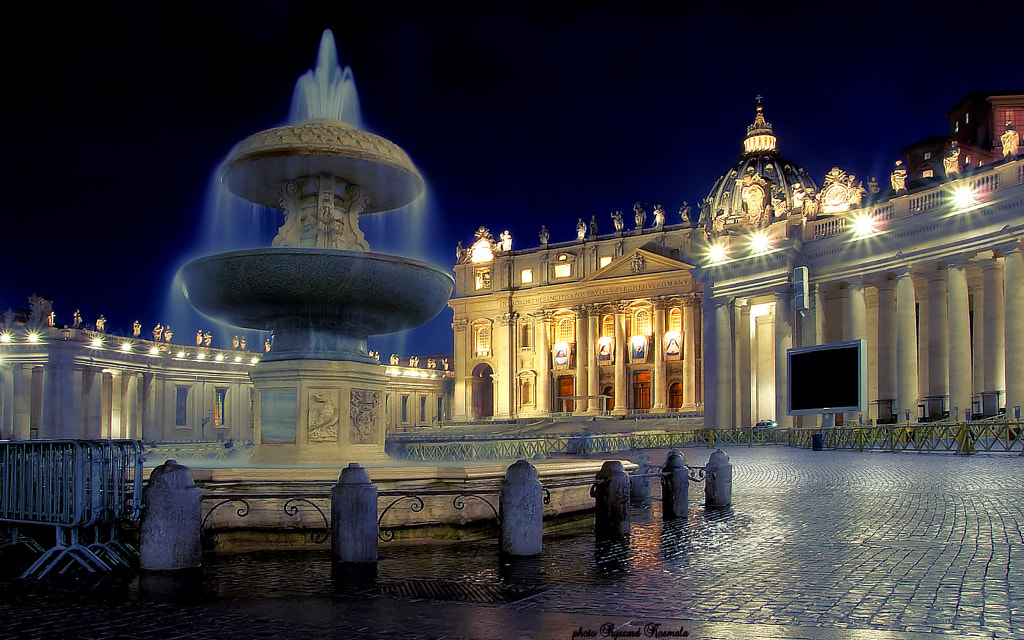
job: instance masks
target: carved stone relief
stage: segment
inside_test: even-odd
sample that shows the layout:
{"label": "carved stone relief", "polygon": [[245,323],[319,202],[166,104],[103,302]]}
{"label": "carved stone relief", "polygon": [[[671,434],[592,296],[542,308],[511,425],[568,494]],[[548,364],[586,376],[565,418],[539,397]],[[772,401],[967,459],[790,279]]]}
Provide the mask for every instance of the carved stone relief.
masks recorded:
{"label": "carved stone relief", "polygon": [[333,392],[328,390],[310,392],[308,407],[308,441],[313,442],[336,442],[338,438],[338,429],[339,413]]}
{"label": "carved stone relief", "polygon": [[372,444],[377,441],[379,412],[379,408],[381,400],[381,392],[376,390],[351,389],[351,398],[350,414],[351,426],[351,444]]}

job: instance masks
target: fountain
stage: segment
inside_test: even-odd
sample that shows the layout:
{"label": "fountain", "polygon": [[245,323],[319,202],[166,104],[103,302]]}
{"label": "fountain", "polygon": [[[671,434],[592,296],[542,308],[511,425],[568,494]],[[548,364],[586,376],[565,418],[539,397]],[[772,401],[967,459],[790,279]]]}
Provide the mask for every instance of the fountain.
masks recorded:
{"label": "fountain", "polygon": [[445,306],[455,283],[449,272],[419,261],[372,252],[359,227],[359,217],[403,207],[422,195],[425,183],[405,152],[390,141],[343,121],[351,75],[328,73],[324,67],[333,56],[333,38],[328,30],[323,38],[316,71],[306,75],[306,91],[295,90],[307,107],[307,120],[259,132],[238,143],[223,166],[222,179],[228,189],[245,200],[284,211],[284,221],[270,247],[233,251],[195,259],[182,267],[178,275],[187,301],[204,316],[240,327],[273,331],[273,346],[251,374],[255,390],[254,413],[256,450],[251,462],[266,464],[367,462],[386,461],[384,411],[386,377],[376,359],[367,354],[367,336],[411,329],[430,320]]}

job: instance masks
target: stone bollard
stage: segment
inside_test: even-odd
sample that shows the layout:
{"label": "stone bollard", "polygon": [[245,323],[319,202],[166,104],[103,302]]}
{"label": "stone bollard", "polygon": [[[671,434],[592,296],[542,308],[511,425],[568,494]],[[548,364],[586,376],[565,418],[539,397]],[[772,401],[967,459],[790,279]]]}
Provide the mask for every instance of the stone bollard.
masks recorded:
{"label": "stone bollard", "polygon": [[152,470],[142,496],[144,507],[141,515],[139,557],[141,570],[170,571],[200,567],[202,563],[201,522],[201,493],[191,477],[189,468],[179,464],[174,460],[169,460]]}
{"label": "stone bollard", "polygon": [[538,478],[537,469],[527,460],[519,460],[508,468],[499,490],[500,530],[500,545],[499,549],[501,553],[516,556],[536,556],[542,552],[543,506],[543,487]]}
{"label": "stone bollard", "polygon": [[732,466],[728,456],[723,450],[719,449],[712,453],[705,469],[705,491],[706,497],[705,508],[722,508],[727,507],[731,504],[732,484]]}
{"label": "stone bollard", "polygon": [[599,539],[618,538],[629,535],[630,529],[630,480],[620,461],[606,461],[595,477],[597,483],[594,487],[594,495],[596,499],[595,524],[596,535]]}
{"label": "stone bollard", "polygon": [[642,508],[649,507],[651,503],[650,477],[637,477],[651,472],[651,460],[647,453],[643,451],[638,451],[632,457],[632,462],[637,463],[637,468],[630,474],[631,486],[630,502],[632,507]]}
{"label": "stone bollard", "polygon": [[377,513],[378,489],[370,480],[368,472],[357,463],[350,463],[340,474],[338,483],[331,490],[331,501],[332,561],[338,563],[376,563],[378,558],[378,532]]}
{"label": "stone bollard", "polygon": [[689,472],[684,454],[676,449],[672,449],[668,455],[662,470],[661,482],[662,486],[663,516],[665,519],[684,518],[688,516],[688,504]]}

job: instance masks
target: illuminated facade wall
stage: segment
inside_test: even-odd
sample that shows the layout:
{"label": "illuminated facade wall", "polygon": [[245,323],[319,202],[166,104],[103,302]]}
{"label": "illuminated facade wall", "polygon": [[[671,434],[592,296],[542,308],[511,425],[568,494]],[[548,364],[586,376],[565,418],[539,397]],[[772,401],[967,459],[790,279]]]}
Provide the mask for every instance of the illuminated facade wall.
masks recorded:
{"label": "illuminated facade wall", "polygon": [[[701,373],[701,288],[683,257],[691,251],[693,230],[689,224],[676,223],[664,227],[589,235],[583,240],[547,244],[523,250],[503,251],[484,234],[456,267],[456,291],[449,303],[454,311],[455,359],[454,420],[540,416],[564,412],[584,415],[697,410],[703,400]],[[479,251],[480,242],[491,244],[491,251]]]}

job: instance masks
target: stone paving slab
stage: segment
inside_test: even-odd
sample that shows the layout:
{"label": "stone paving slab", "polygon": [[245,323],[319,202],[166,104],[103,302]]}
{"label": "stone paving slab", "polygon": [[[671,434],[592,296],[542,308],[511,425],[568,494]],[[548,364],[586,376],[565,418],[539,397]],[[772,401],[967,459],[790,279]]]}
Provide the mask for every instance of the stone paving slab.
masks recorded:
{"label": "stone paving slab", "polygon": [[[589,523],[547,538],[541,558],[499,561],[494,541],[409,547],[382,545],[376,576],[362,581],[334,573],[324,553],[269,553],[208,557],[202,574],[176,582],[129,575],[113,578],[94,590],[76,589],[67,581],[42,586],[13,579],[0,580],[0,640],[8,638],[497,638],[677,637],[684,630],[692,638],[1024,638],[1024,487],[1020,481],[1024,458],[1008,455],[969,456],[810,451],[783,447],[727,448],[734,463],[734,506],[718,513],[704,511],[702,485],[692,485],[688,519],[663,523],[658,502],[650,512],[636,511],[629,545],[596,545]],[[476,586],[480,589],[438,589],[436,598],[397,598],[384,586],[416,582]],[[690,465],[705,463],[710,451],[686,449]],[[463,592],[484,594],[478,603],[445,599]],[[488,603],[486,594],[506,594]]]}

